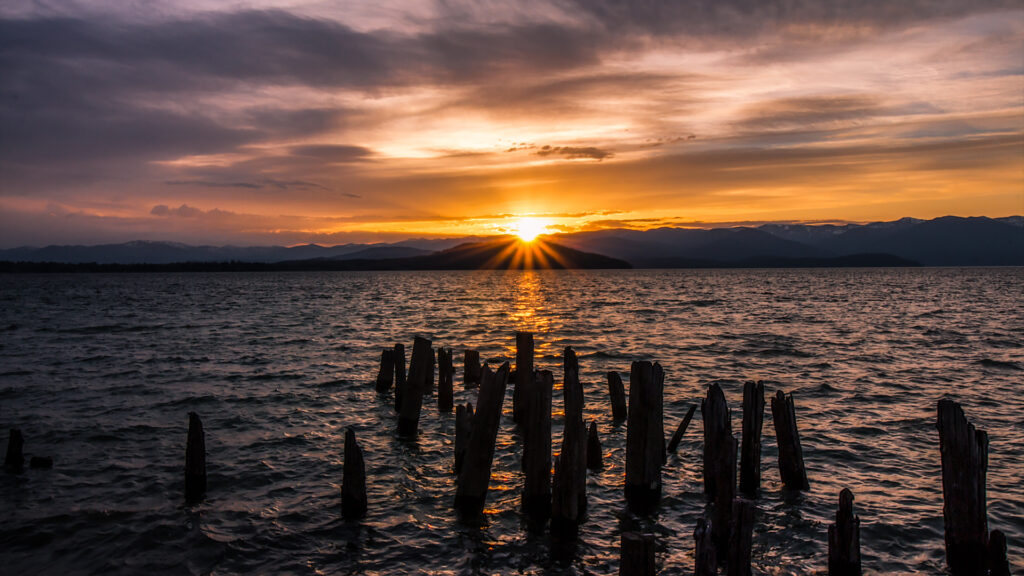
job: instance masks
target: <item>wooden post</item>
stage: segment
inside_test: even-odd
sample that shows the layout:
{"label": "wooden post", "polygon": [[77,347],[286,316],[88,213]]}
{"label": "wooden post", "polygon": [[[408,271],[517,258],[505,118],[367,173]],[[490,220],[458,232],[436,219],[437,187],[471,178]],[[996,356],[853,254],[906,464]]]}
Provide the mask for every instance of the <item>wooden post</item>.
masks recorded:
{"label": "wooden post", "polygon": [[751,563],[752,535],[754,519],[754,506],[749,500],[738,499],[733,503],[731,530],[729,545],[729,553],[727,561],[727,576],[752,576]]}
{"label": "wooden post", "polygon": [[716,548],[713,543],[712,532],[712,523],[703,518],[699,518],[694,532],[695,546],[695,568],[694,572],[695,576],[717,576],[718,561],[717,559]]}
{"label": "wooden post", "polygon": [[401,406],[401,394],[406,385],[406,375],[405,352],[404,345],[400,343],[395,343],[393,355],[394,361],[395,395],[395,411],[398,412]]}
{"label": "wooden post", "polygon": [[587,447],[587,468],[593,470],[599,470],[603,468],[603,459],[602,448],[597,429],[596,421],[591,421],[589,429]]}
{"label": "wooden post", "polygon": [[426,385],[424,389],[424,395],[430,395],[434,393],[437,362],[434,348],[432,346],[429,351],[429,360],[427,374]]}
{"label": "wooden post", "polygon": [[16,472],[21,471],[24,466],[23,443],[23,437],[20,429],[10,429],[9,434],[9,439],[4,464],[5,470]]}
{"label": "wooden post", "polygon": [[205,436],[203,426],[199,416],[194,412],[188,412],[189,423],[186,446],[185,469],[185,493],[186,501],[190,503],[197,502],[202,499],[207,487]]}
{"label": "wooden post", "polygon": [[533,380],[534,362],[534,349],[533,334],[529,332],[516,332],[516,348],[515,387],[513,391],[513,421],[520,425],[524,423],[526,399],[524,395],[525,390],[529,388]]}
{"label": "wooden post", "polygon": [[724,439],[722,452],[718,456],[716,465],[717,469],[715,477],[717,484],[714,490],[713,503],[713,511],[712,536],[716,547],[716,551],[719,561],[724,561],[728,556],[731,537],[731,532],[736,489],[737,439],[731,436]]}
{"label": "wooden post", "polygon": [[792,394],[786,395],[781,389],[771,401],[771,406],[774,427],[778,444],[780,475],[785,488],[792,490],[808,490],[809,486],[803,458],[801,445],[796,423],[795,407]]}
{"label": "wooden post", "polygon": [[530,370],[532,381],[522,388],[523,448],[524,487],[522,494],[522,510],[533,521],[543,523],[551,514],[552,493],[551,484],[551,412],[553,381],[553,374],[548,370],[534,372]]}
{"label": "wooden post", "polygon": [[488,368],[483,369],[477,408],[473,417],[467,450],[458,479],[455,501],[455,508],[463,517],[477,517],[482,513],[485,503],[495,445],[509,370],[509,365],[506,361],[495,374]]}
{"label": "wooden post", "polygon": [[460,472],[463,464],[470,434],[473,415],[473,405],[470,403],[456,406],[456,417],[455,454],[454,471],[457,476]]}
{"label": "wooden post", "polygon": [[381,354],[380,365],[376,381],[376,390],[380,393],[384,393],[391,389],[394,381],[394,371],[395,365],[393,349],[384,349]]}
{"label": "wooden post", "polygon": [[944,507],[945,540],[947,565],[954,576],[984,574],[986,569],[988,540],[986,489],[988,436],[985,431],[975,429],[974,425],[969,423],[960,405],[948,399],[938,401],[937,427],[939,431]]}
{"label": "wooden post", "polygon": [[755,382],[749,381],[744,384],[742,428],[742,444],[740,464],[740,491],[749,496],[756,496],[759,490],[761,473],[760,469],[761,441],[765,400],[764,395],[764,385],[761,381]]}
{"label": "wooden post", "polygon": [[1010,572],[1007,554],[1007,545],[1005,536],[1003,532],[999,530],[994,530],[990,533],[988,548],[988,558],[989,576],[1010,576]]}
{"label": "wooden post", "polygon": [[727,445],[732,438],[731,419],[730,411],[721,388],[716,382],[708,386],[707,397],[701,401],[701,405],[704,433],[703,467],[704,477],[704,493],[714,500],[717,488],[721,483],[717,476],[727,473],[727,462],[723,461],[722,456],[727,449]]}
{"label": "wooden post", "polygon": [[366,480],[365,464],[362,450],[357,444],[354,430],[347,428],[345,436],[342,490],[341,488],[342,506],[342,516],[349,519],[359,519],[365,516],[367,509]]}
{"label": "wooden post", "polygon": [[659,363],[643,362],[632,362],[631,367],[625,474],[625,494],[629,510],[639,514],[645,514],[654,510],[660,501],[661,491],[661,467],[664,461],[663,398],[664,373]]}
{"label": "wooden post", "polygon": [[564,540],[574,540],[578,535],[578,526],[583,520],[587,509],[586,486],[587,446],[586,428],[583,419],[584,393],[579,378],[578,358],[572,348],[568,347],[563,351],[564,371],[563,389],[565,418],[560,456],[556,461],[556,472],[554,482],[551,532]]}
{"label": "wooden post", "polygon": [[620,543],[620,563],[619,576],[653,576],[657,575],[655,559],[655,539],[654,534],[644,534],[632,531],[622,532]]}
{"label": "wooden post", "polygon": [[471,350],[467,349],[464,353],[464,389],[476,388],[480,384],[482,371],[481,372],[480,353],[476,350]]}
{"label": "wooden post", "polygon": [[860,519],[853,514],[853,505],[854,497],[850,489],[844,488],[839,495],[839,501],[835,523],[828,527],[828,576],[861,576],[861,567],[859,533]]}
{"label": "wooden post", "polygon": [[441,347],[437,349],[438,357],[438,409],[442,412],[451,412],[454,405],[454,391],[453,386],[454,370],[452,357],[453,353],[452,349]]}
{"label": "wooden post", "polygon": [[668,445],[667,451],[671,453],[675,453],[687,429],[696,410],[696,405],[692,404],[689,408],[686,414],[675,431]]}
{"label": "wooden post", "polygon": [[431,359],[433,354],[431,342],[424,338],[417,336],[414,341],[413,351],[410,363],[409,373],[402,394],[402,401],[399,411],[398,425],[397,429],[399,436],[410,438],[417,436],[423,396],[429,376],[428,371],[431,366]]}
{"label": "wooden post", "polygon": [[613,421],[620,422],[627,419],[627,408],[625,391],[620,374],[616,371],[609,371],[607,374],[610,398],[612,406]]}

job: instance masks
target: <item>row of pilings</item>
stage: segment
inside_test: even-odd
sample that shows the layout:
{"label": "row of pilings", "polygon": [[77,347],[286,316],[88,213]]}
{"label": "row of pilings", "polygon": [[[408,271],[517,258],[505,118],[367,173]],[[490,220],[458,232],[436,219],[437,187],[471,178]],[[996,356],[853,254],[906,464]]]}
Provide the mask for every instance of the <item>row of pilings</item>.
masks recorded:
{"label": "row of pilings", "polygon": [[[437,410],[455,413],[453,468],[457,478],[453,510],[462,520],[477,521],[485,508],[495,447],[508,386],[512,382],[512,416],[521,433],[523,479],[521,510],[532,530],[549,525],[554,553],[575,541],[587,516],[586,471],[603,468],[602,448],[595,421],[588,428],[583,417],[585,399],[577,355],[570,346],[563,353],[563,432],[558,452],[552,457],[552,400],[554,373],[534,368],[534,337],[529,331],[516,333],[516,369],[505,362],[493,371],[476,350],[463,351],[463,383],[466,390],[478,388],[477,404],[454,405],[454,358],[452,348],[434,348],[429,340],[416,336],[407,372],[403,344],[382,350],[375,389],[383,395],[394,389],[397,435],[405,439],[416,438],[424,400],[433,393],[437,374]],[[719,384],[711,384],[700,404],[703,427],[703,490],[712,506],[695,526],[694,573],[700,576],[722,573],[732,576],[750,575],[756,503],[761,486],[761,441],[765,403],[763,382],[746,382],[743,389],[741,439],[733,435],[730,407]],[[986,507],[987,434],[970,424],[959,404],[947,399],[939,400],[937,424],[942,467],[946,560],[953,576],[1008,576],[1006,536],[999,530],[988,531]],[[632,513],[646,517],[657,512],[662,495],[662,468],[670,451],[675,453],[698,407],[692,404],[666,444],[664,430],[664,371],[658,362],[636,361],[630,367],[628,398],[619,372],[607,372],[609,402],[614,422],[626,421],[626,454],[622,488],[625,505]],[[778,465],[783,486],[791,492],[810,489],[797,425],[795,397],[780,390],[771,399],[770,406],[778,449]],[[861,575],[860,518],[853,513],[854,494],[845,487],[839,494],[835,522],[828,527],[828,574],[835,576]],[[345,433],[341,505],[342,516],[357,521],[367,514],[365,458],[351,427]],[[201,502],[207,489],[205,433],[199,415],[190,411],[186,444],[184,490],[187,503]],[[620,576],[655,575],[655,534],[624,530],[620,542]],[[4,466],[8,472],[20,472],[24,465],[22,431],[11,429]],[[33,459],[32,467],[52,467],[52,459]]]}

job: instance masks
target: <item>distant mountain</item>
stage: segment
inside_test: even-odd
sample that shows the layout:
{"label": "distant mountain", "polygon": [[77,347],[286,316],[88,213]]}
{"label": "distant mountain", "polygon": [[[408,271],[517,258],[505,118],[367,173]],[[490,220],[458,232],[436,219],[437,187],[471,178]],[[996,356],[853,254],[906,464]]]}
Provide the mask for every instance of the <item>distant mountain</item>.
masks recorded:
{"label": "distant mountain", "polygon": [[426,255],[432,253],[432,251],[418,248],[403,246],[375,246],[363,249],[354,252],[346,253],[330,258],[336,260],[370,260],[400,258],[407,258]]}

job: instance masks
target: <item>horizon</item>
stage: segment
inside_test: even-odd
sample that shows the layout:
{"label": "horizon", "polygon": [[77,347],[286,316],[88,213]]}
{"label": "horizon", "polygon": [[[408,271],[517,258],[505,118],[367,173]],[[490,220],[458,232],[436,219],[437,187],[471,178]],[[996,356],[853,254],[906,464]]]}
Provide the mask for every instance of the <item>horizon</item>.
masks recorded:
{"label": "horizon", "polygon": [[1024,40],[1024,8],[1012,1],[996,0],[960,5],[929,1],[880,7],[822,0],[795,10],[782,3],[694,2],[663,6],[627,1],[533,3],[412,2],[354,3],[341,8],[316,2],[261,0],[226,7],[206,0],[174,5],[122,5],[101,0],[53,6],[18,0],[0,6],[0,96],[0,246],[119,243],[144,237],[191,244],[280,245],[386,242],[413,237],[447,237],[510,233],[524,216],[541,219],[550,232],[754,222],[867,222],[961,214],[1001,217],[1024,213],[1024,66],[1018,48]]}

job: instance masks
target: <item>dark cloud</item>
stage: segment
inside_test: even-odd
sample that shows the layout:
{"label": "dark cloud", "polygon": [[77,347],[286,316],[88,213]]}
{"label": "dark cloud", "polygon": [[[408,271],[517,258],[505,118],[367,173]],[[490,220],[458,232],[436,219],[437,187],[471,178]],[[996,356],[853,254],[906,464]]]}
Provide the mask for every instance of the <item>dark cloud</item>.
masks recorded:
{"label": "dark cloud", "polygon": [[539,148],[535,153],[540,156],[547,156],[556,155],[571,159],[589,158],[600,161],[614,155],[610,152],[596,147],[585,147],[563,146],[554,147],[549,145],[546,145]]}
{"label": "dark cloud", "polygon": [[866,120],[884,113],[886,109],[879,97],[872,95],[836,95],[777,99],[761,103],[748,107],[745,117],[737,123],[738,127],[749,130],[757,130],[802,127],[851,120]]}

